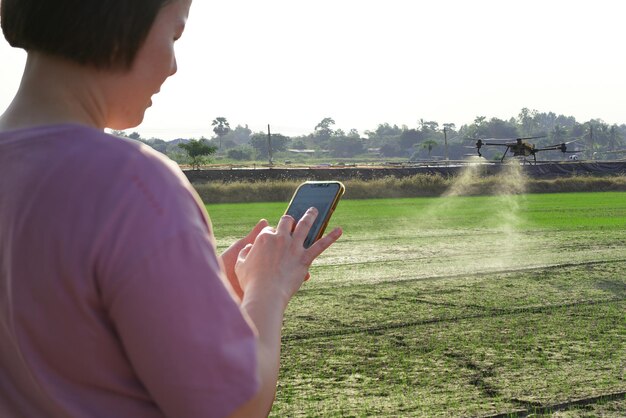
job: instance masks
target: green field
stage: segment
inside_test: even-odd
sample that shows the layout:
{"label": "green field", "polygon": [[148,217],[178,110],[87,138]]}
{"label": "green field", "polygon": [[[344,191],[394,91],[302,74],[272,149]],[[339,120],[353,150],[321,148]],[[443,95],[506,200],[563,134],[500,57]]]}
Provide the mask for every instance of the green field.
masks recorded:
{"label": "green field", "polygon": [[[626,193],[583,193],[363,200],[343,200],[331,222],[344,228],[344,237],[315,263],[311,270],[312,278],[290,303],[284,323],[282,365],[273,417],[451,416],[565,416],[569,417],[626,416]],[[275,223],[286,207],[284,203],[208,205],[220,249],[246,233],[262,216]]]}

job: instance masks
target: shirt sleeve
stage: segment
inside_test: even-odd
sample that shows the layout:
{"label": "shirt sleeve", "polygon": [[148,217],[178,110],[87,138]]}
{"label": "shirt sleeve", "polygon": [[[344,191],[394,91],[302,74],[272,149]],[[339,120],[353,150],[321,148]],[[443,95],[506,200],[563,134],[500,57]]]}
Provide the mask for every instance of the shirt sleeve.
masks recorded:
{"label": "shirt sleeve", "polygon": [[130,361],[144,385],[168,417],[225,417],[255,394],[257,387],[255,337],[231,296],[215,272],[218,267],[206,249],[210,247],[205,237],[195,231],[177,234],[156,247],[130,276],[124,278],[110,301],[109,311]]}

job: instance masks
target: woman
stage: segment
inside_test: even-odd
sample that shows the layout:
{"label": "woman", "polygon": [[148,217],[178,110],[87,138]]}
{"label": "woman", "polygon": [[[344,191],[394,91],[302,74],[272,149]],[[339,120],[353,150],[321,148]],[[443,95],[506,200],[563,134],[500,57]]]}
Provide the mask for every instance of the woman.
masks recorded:
{"label": "woman", "polygon": [[105,135],[103,128],[125,129],[139,124],[163,82],[177,71],[173,44],[182,34],[192,0],[82,0],[1,0],[1,24],[6,38],[12,46],[24,48],[28,54],[22,82],[13,101],[0,118],[0,417],[155,417],[266,416],[272,406],[279,367],[281,326],[286,305],[305,279],[311,262],[342,235],[337,228],[306,251],[302,244],[317,213],[312,209],[296,224],[291,217],[282,217],[274,230],[262,219],[247,236],[217,257],[210,222],[193,189],[175,164],[142,144]]}

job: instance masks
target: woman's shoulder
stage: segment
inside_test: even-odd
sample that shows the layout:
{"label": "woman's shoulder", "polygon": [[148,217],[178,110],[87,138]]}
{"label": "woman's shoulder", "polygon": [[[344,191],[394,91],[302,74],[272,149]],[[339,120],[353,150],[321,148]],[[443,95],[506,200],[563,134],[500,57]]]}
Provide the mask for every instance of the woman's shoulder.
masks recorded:
{"label": "woman's shoulder", "polygon": [[54,179],[65,185],[90,182],[95,188],[101,191],[127,187],[133,181],[139,181],[143,184],[150,184],[162,194],[183,189],[189,190],[190,186],[185,176],[176,163],[163,154],[137,140],[115,136],[91,127],[75,124],[58,124],[0,132],[0,154],[4,158],[11,158],[23,165],[27,165],[34,174],[41,178]]}
{"label": "woman's shoulder", "polygon": [[168,157],[140,141],[125,137],[107,133],[99,130],[83,126],[70,126],[68,125],[65,132],[60,132],[67,142],[76,141],[76,146],[83,149],[87,153],[89,158],[98,159],[111,159],[112,161],[129,162],[145,165],[147,167],[154,166],[161,169],[164,164],[168,166],[173,163]]}
{"label": "woman's shoulder", "polygon": [[74,134],[82,137],[86,154],[83,158],[102,172],[106,172],[119,178],[123,183],[127,183],[129,179],[133,182],[138,182],[143,185],[158,190],[160,194],[175,190],[187,190],[191,187],[184,174],[177,164],[168,157],[142,142],[132,139],[108,134],[101,131],[78,129]]}
{"label": "woman's shoulder", "polygon": [[143,173],[147,176],[158,177],[181,176],[182,172],[175,163],[166,156],[140,141],[107,133],[101,130],[77,124],[57,125],[37,127],[15,133],[13,137],[17,139],[26,139],[33,148],[39,147],[47,150],[49,156],[81,168],[81,170],[92,171],[96,169],[108,175],[131,171]]}

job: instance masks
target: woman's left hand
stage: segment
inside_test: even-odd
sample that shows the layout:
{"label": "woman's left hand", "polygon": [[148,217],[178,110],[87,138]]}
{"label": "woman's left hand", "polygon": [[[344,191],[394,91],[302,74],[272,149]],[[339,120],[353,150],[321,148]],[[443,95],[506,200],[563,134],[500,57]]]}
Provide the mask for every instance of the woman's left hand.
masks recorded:
{"label": "woman's left hand", "polygon": [[235,267],[240,251],[249,244],[253,243],[260,232],[269,225],[268,221],[262,218],[248,235],[232,244],[231,246],[222,253],[221,258],[224,270],[228,279],[240,302],[243,298],[243,291],[239,283],[239,281],[235,272]]}

